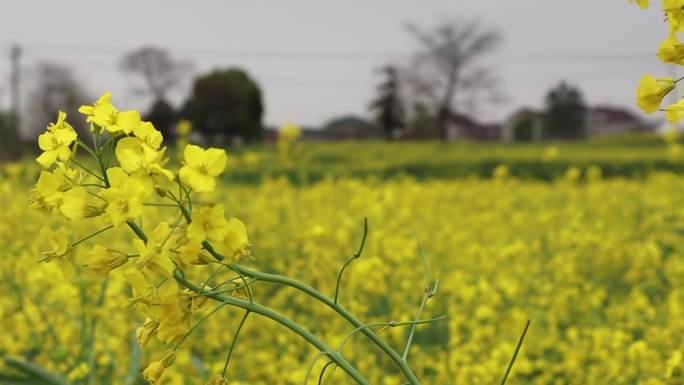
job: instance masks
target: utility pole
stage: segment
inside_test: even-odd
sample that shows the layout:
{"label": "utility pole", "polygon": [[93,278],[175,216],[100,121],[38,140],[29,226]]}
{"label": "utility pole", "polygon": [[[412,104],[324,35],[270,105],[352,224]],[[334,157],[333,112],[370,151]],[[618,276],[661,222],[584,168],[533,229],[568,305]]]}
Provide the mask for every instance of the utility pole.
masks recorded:
{"label": "utility pole", "polygon": [[20,126],[20,58],[22,51],[21,47],[16,44],[12,46],[10,55],[11,63],[10,95],[11,101],[11,123],[15,131],[19,134]]}

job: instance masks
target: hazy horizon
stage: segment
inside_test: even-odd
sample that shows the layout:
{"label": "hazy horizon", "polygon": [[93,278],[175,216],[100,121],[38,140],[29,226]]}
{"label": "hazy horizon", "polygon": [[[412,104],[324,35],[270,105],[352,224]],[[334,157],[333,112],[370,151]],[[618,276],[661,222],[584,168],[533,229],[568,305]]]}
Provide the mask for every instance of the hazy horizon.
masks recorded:
{"label": "hazy horizon", "polygon": [[[472,1],[435,1],[419,3],[405,0],[393,1],[326,3],[307,0],[285,2],[267,1],[255,3],[203,0],[191,3],[155,0],[144,2],[122,1],[102,12],[83,0],[56,3],[31,0],[10,3],[0,24],[0,74],[0,105],[8,105],[9,48],[15,43],[22,46],[23,94],[28,95],[32,66],[43,61],[69,64],[93,98],[105,90],[113,91],[115,102],[123,108],[146,109],[151,101],[131,93],[136,78],[120,73],[119,60],[126,51],[145,45],[154,45],[169,49],[175,57],[193,62],[195,75],[220,67],[235,66],[244,68],[259,82],[265,97],[265,122],[273,126],[288,122],[318,127],[333,117],[347,114],[368,115],[368,104],[380,79],[376,70],[386,63],[404,65],[419,46],[404,28],[406,21],[427,27],[453,17],[478,18],[487,26],[498,28],[504,37],[503,46],[487,60],[502,78],[501,91],[508,99],[507,103],[489,107],[476,116],[483,121],[500,120],[521,106],[540,107],[549,88],[563,79],[580,87],[588,103],[624,106],[634,110],[634,88],[642,74],[667,75],[672,73],[654,58],[654,49],[665,35],[666,25],[658,26],[657,18],[622,0],[598,2],[587,0],[568,2],[541,0],[522,0],[514,2]],[[187,89],[172,94],[176,106],[187,93]]]}

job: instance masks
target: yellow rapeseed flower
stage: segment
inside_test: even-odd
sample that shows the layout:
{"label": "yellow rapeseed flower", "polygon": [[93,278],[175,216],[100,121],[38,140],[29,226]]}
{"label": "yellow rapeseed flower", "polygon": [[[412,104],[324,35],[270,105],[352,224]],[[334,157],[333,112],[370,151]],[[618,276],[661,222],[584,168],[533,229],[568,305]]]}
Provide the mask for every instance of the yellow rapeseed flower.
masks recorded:
{"label": "yellow rapeseed flower", "polygon": [[108,202],[105,211],[109,217],[113,225],[117,226],[125,222],[126,220],[135,218],[141,215],[143,207],[142,202],[142,196],[145,189],[138,180],[130,177],[119,167],[114,167],[107,170],[107,176],[111,187],[101,192],[102,197]]}
{"label": "yellow rapeseed flower", "polygon": [[86,267],[99,276],[106,276],[110,271],[119,267],[126,263],[128,259],[127,255],[122,252],[106,248],[100,245],[95,245],[91,251],[87,255],[88,258],[84,266]]}
{"label": "yellow rapeseed flower", "polygon": [[671,64],[684,65],[684,45],[678,39],[675,33],[671,33],[667,39],[663,40],[657,51],[657,57],[662,61],[667,64]]}
{"label": "yellow rapeseed flower", "polygon": [[161,145],[163,141],[163,137],[161,132],[156,129],[152,123],[145,121],[147,122],[142,122],[133,129],[133,134],[145,145],[149,146],[153,150],[158,150]]}
{"label": "yellow rapeseed flower", "polygon": [[662,0],[662,10],[666,13],[669,24],[671,32],[683,32],[684,24],[684,0]]}
{"label": "yellow rapeseed flower", "polygon": [[147,317],[144,322],[142,326],[141,326],[136,329],[136,338],[138,342],[141,347],[145,347],[149,341],[152,336],[155,335],[159,326],[159,322],[151,317]]}
{"label": "yellow rapeseed flower", "polygon": [[670,105],[665,108],[665,115],[668,122],[675,124],[679,123],[684,116],[684,99],[680,99],[680,100]]}
{"label": "yellow rapeseed flower", "polygon": [[225,150],[217,148],[210,148],[205,150],[195,145],[187,145],[184,150],[184,166],[179,170],[179,175],[182,182],[190,186],[194,191],[201,192],[209,192],[214,191],[216,183],[215,178],[225,170],[227,162],[227,157]]}
{"label": "yellow rapeseed flower", "polygon": [[234,260],[238,260],[249,255],[249,248],[250,244],[247,232],[246,227],[242,221],[236,218],[231,218],[225,227],[223,238],[223,241],[215,244],[216,249],[223,255]]}
{"label": "yellow rapeseed flower", "polygon": [[73,128],[65,121],[66,117],[66,113],[59,111],[57,122],[49,125],[47,131],[39,136],[38,141],[39,146],[43,153],[36,159],[39,164],[45,168],[50,166],[57,160],[66,161],[71,158],[72,152],[71,145],[76,141],[77,135]]}
{"label": "yellow rapeseed flower", "polygon": [[650,75],[645,75],[642,78],[636,91],[637,95],[637,104],[644,112],[649,113],[657,111],[660,107],[663,98],[673,90],[675,86],[675,81],[671,77],[655,78]]}
{"label": "yellow rapeseed flower", "polygon": [[170,181],[173,180],[173,173],[164,167],[167,161],[165,157],[165,148],[158,150],[151,147],[148,142],[144,142],[136,137],[126,137],[119,140],[116,147],[115,152],[116,157],[122,169],[131,176],[135,176],[145,187],[145,191],[149,192],[153,191],[154,185],[158,183],[156,177],[163,177]]}
{"label": "yellow rapeseed flower", "polygon": [[168,223],[161,221],[155,228],[149,238],[147,244],[139,239],[134,239],[133,242],[139,254],[135,262],[135,266],[144,273],[148,282],[153,283],[154,278],[159,276],[170,277],[175,269],[175,266],[169,256],[169,250],[170,246],[167,240],[172,230]]}
{"label": "yellow rapeseed flower", "polygon": [[122,132],[127,135],[131,133],[141,124],[141,119],[139,111],[123,111],[115,114],[112,124],[104,126],[107,131],[113,134],[117,133]]}
{"label": "yellow rapeseed flower", "polygon": [[149,384],[154,385],[158,384],[160,379],[166,368],[161,361],[154,361],[148,365],[143,371],[143,377]]}
{"label": "yellow rapeseed flower", "polygon": [[79,112],[87,116],[86,121],[94,124],[102,128],[112,126],[116,122],[118,111],[111,103],[110,100],[112,95],[110,92],[106,92],[92,105],[84,105],[79,108]]}
{"label": "yellow rapeseed flower", "polygon": [[223,205],[211,205],[202,207],[194,211],[192,217],[192,221],[187,228],[187,235],[190,241],[198,242],[202,242],[207,239],[213,242],[224,240],[225,233],[228,223],[225,218]]}
{"label": "yellow rapeseed flower", "polygon": [[228,379],[222,375],[217,374],[211,378],[210,379],[206,384],[207,385],[228,385],[229,383]]}
{"label": "yellow rapeseed flower", "polygon": [[65,279],[70,279],[74,274],[75,270],[70,259],[71,247],[69,243],[62,233],[51,229],[50,227],[45,226],[40,231],[40,235],[42,242],[48,246],[41,253],[42,257],[41,262],[55,262],[57,266],[62,272]]}
{"label": "yellow rapeseed flower", "polygon": [[649,0],[629,0],[630,3],[634,3],[636,4],[643,9],[647,9],[649,6]]}

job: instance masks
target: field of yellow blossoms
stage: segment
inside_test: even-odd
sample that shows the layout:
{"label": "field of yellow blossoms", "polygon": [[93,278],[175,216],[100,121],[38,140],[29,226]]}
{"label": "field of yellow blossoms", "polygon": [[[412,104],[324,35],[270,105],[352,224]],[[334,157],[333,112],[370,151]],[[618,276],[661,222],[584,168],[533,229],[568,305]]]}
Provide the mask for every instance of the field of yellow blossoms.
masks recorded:
{"label": "field of yellow blossoms", "polygon": [[[329,296],[334,292],[338,267],[356,251],[363,233],[363,219],[368,218],[369,230],[362,256],[349,266],[341,286],[338,301],[366,322],[413,319],[423,293],[423,268],[416,242],[419,238],[432,275],[440,280],[439,292],[426,306],[423,319],[447,315],[446,320],[418,326],[409,362],[424,384],[493,384],[499,381],[527,318],[532,325],[508,382],[512,384],[675,384],[683,382],[682,361],[684,328],[684,177],[670,173],[652,173],[644,179],[602,178],[595,171],[592,178],[578,180],[572,172],[551,182],[516,179],[501,171],[494,178],[441,180],[335,178],[298,186],[284,179],[267,179],[259,184],[239,184],[223,178],[215,192],[201,197],[224,205],[227,216],[240,218],[246,225],[252,252],[244,265],[302,280]],[[0,181],[0,275],[0,356],[0,383],[13,384],[32,371],[52,379],[52,384],[144,384],[141,371],[164,353],[165,348],[153,337],[141,351],[135,332],[146,320],[130,303],[130,287],[120,271],[113,270],[105,281],[85,269],[68,280],[56,263],[39,263],[42,253],[63,234],[89,234],[110,222],[106,217],[79,223],[27,209],[31,186],[37,179],[40,166],[27,162],[2,166]],[[317,351],[277,323],[257,315],[246,320],[227,373],[231,384],[301,384]],[[226,308],[208,318],[193,333],[159,380],[159,384],[204,384],[223,369],[226,351],[243,314],[238,309]],[[350,333],[350,326],[294,289],[256,281],[250,288],[259,301],[301,324],[334,347]],[[356,335],[344,345],[344,356],[374,384],[401,384],[405,381],[395,366],[361,335]],[[132,250],[130,228],[118,226],[75,248],[72,256],[77,267],[88,263],[93,245]],[[142,227],[151,232],[159,222],[176,223],[178,214],[164,206],[146,206]],[[383,330],[381,336],[400,350],[408,330],[400,327]],[[326,383],[354,383],[342,370],[330,371]],[[316,383],[325,360],[316,360],[309,383]],[[191,325],[213,310],[204,307],[192,315]],[[45,225],[55,230],[56,238],[41,232]]]}

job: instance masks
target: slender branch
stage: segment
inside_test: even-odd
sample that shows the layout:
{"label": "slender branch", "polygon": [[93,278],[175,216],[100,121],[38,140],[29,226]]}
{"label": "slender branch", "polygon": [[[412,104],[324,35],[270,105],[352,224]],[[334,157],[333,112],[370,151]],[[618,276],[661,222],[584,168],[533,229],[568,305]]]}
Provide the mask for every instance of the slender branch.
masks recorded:
{"label": "slender branch", "polygon": [[78,166],[86,172],[92,176],[98,179],[103,182],[105,182],[105,180],[100,176],[96,174],[80,163],[73,158],[72,157],[71,162],[72,162]]}
{"label": "slender branch", "polygon": [[[343,307],[333,302],[332,299],[324,295],[312,287],[306,284],[290,278],[274,274],[265,273],[252,270],[236,263],[228,263],[233,269],[248,277],[254,278],[260,281],[275,283],[294,288],[308,295],[329,307],[337,313],[354,327],[360,327],[365,324],[357,318]],[[383,351],[397,366],[402,372],[411,385],[420,385],[420,382],[410,367],[395,350],[384,341],[372,330],[368,328],[364,328],[360,331],[365,335]],[[212,247],[208,248],[204,248],[216,258],[221,260],[226,259],[215,251]]]}
{"label": "slender branch", "polygon": [[317,385],[322,385],[323,378],[326,371],[329,366],[334,365],[334,361],[329,361],[329,362],[325,364],[320,373]]}
{"label": "slender branch", "polygon": [[330,354],[329,353],[328,351],[319,351],[313,358],[310,362],[307,368],[307,370],[304,378],[303,385],[307,385],[308,383],[309,378],[315,364],[320,357]]}
{"label": "slender branch", "polygon": [[82,238],[75,242],[69,246],[74,247],[81,243],[98,235],[104,232],[113,228],[115,226],[111,225],[110,225],[97,231],[83,238]]}
{"label": "slender branch", "polygon": [[[407,340],[402,356],[403,361],[407,361],[408,356],[415,332],[417,323],[413,323],[411,327]],[[426,291],[421,302],[416,319],[420,319],[421,316],[428,299],[429,299],[429,292]]]}
{"label": "slender branch", "polygon": [[83,142],[79,139],[76,140],[78,141],[76,141],[79,146],[84,148],[93,158],[97,159],[97,156],[94,150],[89,146]]}
{"label": "slender branch", "polygon": [[527,320],[522,333],[519,339],[513,354],[509,362],[503,377],[499,385],[505,385],[506,382],[511,370],[514,363],[516,359],[523,342],[527,332],[530,325],[530,320]]}
{"label": "slender branch", "polygon": [[230,346],[229,349],[222,373],[222,377],[226,376],[227,369],[235,346],[240,333],[250,312],[251,311],[247,310],[241,320],[236,331]]}
{"label": "slender branch", "polygon": [[338,350],[341,353],[348,340],[355,334],[360,331],[366,328],[371,328],[380,326],[387,327],[395,327],[420,324],[425,324],[435,322],[446,319],[446,316],[437,317],[428,319],[419,319],[412,321],[405,321],[399,322],[395,321],[385,322],[370,323],[356,328],[346,335],[340,344]]}
{"label": "slender branch", "polygon": [[348,265],[356,259],[360,257],[362,252],[365,245],[366,240],[368,231],[368,223],[367,218],[364,218],[364,227],[363,234],[360,246],[356,253],[351,256],[345,263],[340,270],[338,274],[334,296],[333,301],[336,305],[338,301],[339,291],[340,285],[343,274]]}
{"label": "slender branch", "polygon": [[227,304],[228,303],[221,303],[220,305],[213,309],[206,315],[191,327],[187,333],[174,345],[173,349],[174,351],[178,349],[181,345],[194,331],[197,328],[217,311]]}

